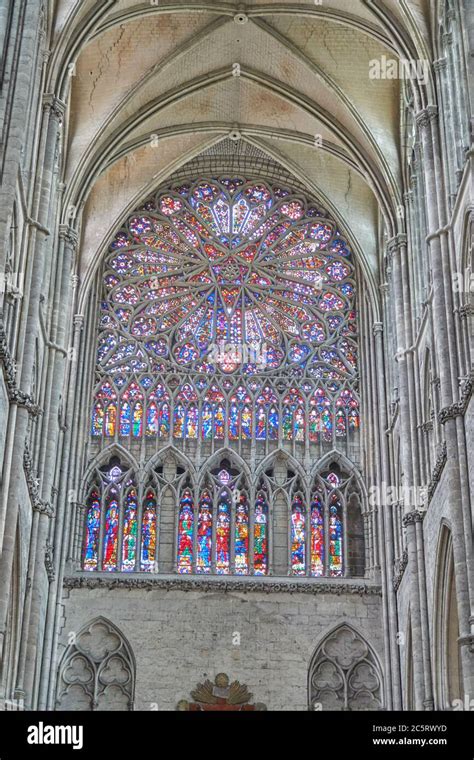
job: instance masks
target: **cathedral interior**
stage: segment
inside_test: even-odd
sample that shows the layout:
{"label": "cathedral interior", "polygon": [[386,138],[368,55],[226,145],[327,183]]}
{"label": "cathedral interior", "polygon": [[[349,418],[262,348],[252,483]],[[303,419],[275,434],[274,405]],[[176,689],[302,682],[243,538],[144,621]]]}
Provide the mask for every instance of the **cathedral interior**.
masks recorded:
{"label": "cathedral interior", "polygon": [[1,90],[0,313],[0,701],[27,710],[121,710],[416,711],[455,710],[474,694],[474,579],[473,573],[474,423],[474,205],[469,62],[474,45],[474,16],[468,0],[247,0],[18,0],[0,3]]}

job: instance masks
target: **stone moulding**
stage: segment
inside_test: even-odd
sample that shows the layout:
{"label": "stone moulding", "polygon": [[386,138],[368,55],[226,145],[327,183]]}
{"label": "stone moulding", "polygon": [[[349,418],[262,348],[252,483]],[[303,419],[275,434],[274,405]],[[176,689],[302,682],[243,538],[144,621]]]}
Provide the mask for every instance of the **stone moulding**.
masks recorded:
{"label": "stone moulding", "polygon": [[24,470],[27,487],[31,502],[32,509],[40,514],[44,514],[50,518],[54,516],[54,510],[50,503],[42,500],[39,493],[39,482],[35,475],[31,457],[27,441],[25,441],[25,444],[23,460]]}
{"label": "stone moulding", "polygon": [[443,408],[439,413],[438,418],[440,424],[445,424],[449,419],[453,419],[459,416],[464,416],[467,410],[471,396],[472,396],[474,385],[474,373],[471,373],[469,377],[465,381],[461,389],[460,400],[450,406]]}
{"label": "stone moulding", "polygon": [[437,486],[439,482],[444,468],[447,461],[447,445],[445,440],[442,445],[441,450],[436,461],[432,474],[431,480],[428,486],[428,504],[430,503],[434,495]]}
{"label": "stone moulding", "polygon": [[122,576],[116,577],[78,574],[64,577],[63,586],[68,589],[76,589],[80,588],[93,589],[101,588],[110,589],[125,589],[179,591],[189,592],[190,591],[207,592],[276,593],[325,594],[342,595],[346,594],[363,596],[370,595],[381,596],[381,586],[363,581],[336,583],[320,581],[296,582],[281,580],[239,580],[187,579],[169,576],[139,577]]}
{"label": "stone moulding", "polygon": [[11,404],[26,408],[27,412],[33,417],[36,417],[43,412],[40,407],[36,404],[31,396],[18,388],[16,382],[16,368],[9,349],[2,321],[0,323],[0,362],[3,366],[4,370],[4,376],[8,397]]}
{"label": "stone moulding", "polygon": [[395,574],[393,580],[393,590],[397,591],[400,585],[406,568],[408,564],[408,552],[404,549],[402,556],[397,563],[396,568]]}

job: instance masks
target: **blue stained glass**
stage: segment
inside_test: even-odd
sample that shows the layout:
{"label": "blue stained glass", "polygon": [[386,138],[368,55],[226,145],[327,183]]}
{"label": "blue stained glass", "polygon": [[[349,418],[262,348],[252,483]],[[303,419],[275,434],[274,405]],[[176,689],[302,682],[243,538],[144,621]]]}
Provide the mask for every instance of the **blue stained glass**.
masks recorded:
{"label": "blue stained glass", "polygon": [[199,508],[198,523],[197,550],[196,573],[211,573],[212,525],[212,501],[208,491],[204,491],[201,497]]}

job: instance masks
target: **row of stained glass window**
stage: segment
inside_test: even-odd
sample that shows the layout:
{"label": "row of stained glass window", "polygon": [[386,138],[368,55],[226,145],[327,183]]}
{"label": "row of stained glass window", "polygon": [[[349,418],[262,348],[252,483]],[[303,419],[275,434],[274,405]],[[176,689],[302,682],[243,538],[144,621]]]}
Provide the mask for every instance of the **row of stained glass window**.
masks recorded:
{"label": "row of stained glass window", "polygon": [[[140,549],[138,553],[138,503],[136,489],[132,487],[127,492],[124,500],[122,544],[119,548],[119,528],[121,512],[119,488],[111,487],[102,506],[99,490],[94,488],[90,493],[86,521],[86,535],[84,557],[84,570],[98,570],[99,564],[104,571],[114,571],[118,569],[131,572],[137,568],[143,571],[151,571],[155,565],[157,541],[157,504],[153,491],[148,491],[144,501],[141,520]],[[104,523],[103,551],[100,551],[102,514],[103,508],[105,512]],[[137,553],[140,559],[137,564]]]}
{"label": "row of stained glass window", "polygon": [[[278,440],[280,421],[283,440],[305,441],[306,413],[303,398],[298,394],[295,399],[283,401],[283,407],[280,413],[277,402],[253,406],[250,401],[242,403],[231,398],[227,411],[225,402],[219,403],[204,402],[200,410],[196,403],[187,404],[177,403],[173,412],[173,437],[177,439],[211,439],[224,440],[227,428],[229,440],[250,439],[254,436],[256,440]],[[117,433],[123,437],[157,436],[165,439],[170,435],[171,413],[170,403],[150,400],[145,410],[143,401],[139,400],[132,404],[126,399],[122,399],[120,406],[120,418],[117,422],[117,401],[100,399],[94,403],[92,423],[92,436],[114,437]],[[342,438],[359,427],[358,402],[350,391],[343,391],[336,403],[336,412],[331,411],[327,397],[323,395],[315,396],[307,416],[310,442],[331,441],[334,434]]]}
{"label": "row of stained glass window", "polygon": [[[253,570],[250,565],[249,544],[249,507],[245,495],[240,496],[232,518],[232,494],[227,488],[220,492],[217,503],[214,536],[213,531],[213,504],[210,491],[203,490],[196,515],[191,491],[187,488],[180,499],[178,524],[177,567],[179,573],[195,573],[242,574],[266,575],[268,571],[268,504],[262,492],[257,496],[254,509],[253,546]],[[153,491],[148,491],[144,499],[140,534],[138,530],[138,506],[136,488],[129,488],[124,499],[121,544],[119,548],[119,531],[121,512],[118,489],[112,486],[103,505],[97,488],[90,493],[87,513],[84,570],[125,571],[153,571],[157,558],[157,502]],[[328,541],[325,541],[324,506],[320,497],[314,497],[308,517],[301,496],[294,497],[291,513],[291,572],[295,575],[307,575],[307,540],[309,540],[309,575],[322,577],[325,573],[325,557],[326,545],[328,553],[327,569],[329,576],[341,576],[343,572],[342,553],[343,532],[342,505],[334,493],[329,504]],[[102,509],[105,509],[103,551],[100,551]],[[232,545],[231,531],[234,530],[233,567],[231,563]]]}

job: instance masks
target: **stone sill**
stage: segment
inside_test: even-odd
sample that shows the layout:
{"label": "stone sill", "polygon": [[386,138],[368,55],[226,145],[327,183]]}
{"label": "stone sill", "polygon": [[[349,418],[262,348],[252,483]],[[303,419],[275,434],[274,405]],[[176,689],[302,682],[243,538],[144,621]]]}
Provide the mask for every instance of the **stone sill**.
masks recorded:
{"label": "stone sill", "polygon": [[230,576],[226,577],[209,575],[205,577],[168,575],[150,575],[143,573],[82,573],[65,576],[63,584],[66,589],[84,588],[89,589],[103,588],[108,589],[126,589],[180,591],[187,592],[193,591],[202,592],[281,593],[353,595],[382,595],[381,585],[363,578],[327,578],[323,579],[309,578],[290,578],[282,576],[258,577],[248,577]]}

